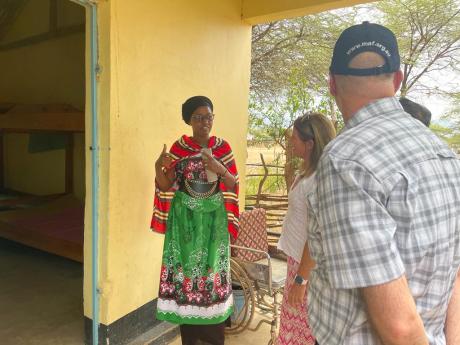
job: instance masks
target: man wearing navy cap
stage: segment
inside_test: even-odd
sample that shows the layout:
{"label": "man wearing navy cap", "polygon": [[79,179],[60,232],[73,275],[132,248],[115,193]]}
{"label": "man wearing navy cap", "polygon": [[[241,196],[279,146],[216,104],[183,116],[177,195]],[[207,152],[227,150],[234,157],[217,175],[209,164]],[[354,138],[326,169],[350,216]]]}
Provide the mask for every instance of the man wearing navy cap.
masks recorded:
{"label": "man wearing navy cap", "polygon": [[390,30],[380,25],[365,22],[346,29],[336,42],[330,68],[330,90],[345,120],[345,127],[338,137],[325,149],[317,170],[317,189],[308,196],[309,210],[308,245],[316,266],[309,276],[308,299],[309,320],[314,335],[320,345],[441,344],[460,344],[460,280],[459,276],[460,256],[460,161],[448,147],[425,127],[421,126],[406,113],[395,96],[403,77],[396,38]]}

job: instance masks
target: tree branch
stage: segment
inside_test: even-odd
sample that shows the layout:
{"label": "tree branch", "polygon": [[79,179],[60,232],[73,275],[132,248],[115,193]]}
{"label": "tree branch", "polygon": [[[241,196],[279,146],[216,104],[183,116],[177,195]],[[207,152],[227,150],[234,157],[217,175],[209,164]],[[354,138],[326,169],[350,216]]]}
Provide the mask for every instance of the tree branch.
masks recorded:
{"label": "tree branch", "polygon": [[[252,40],[252,44],[256,43],[262,39],[268,34],[270,33],[275,26],[276,22],[270,22],[265,29],[254,38],[254,36]],[[254,29],[258,26],[254,26],[253,29],[253,31],[254,33]]]}

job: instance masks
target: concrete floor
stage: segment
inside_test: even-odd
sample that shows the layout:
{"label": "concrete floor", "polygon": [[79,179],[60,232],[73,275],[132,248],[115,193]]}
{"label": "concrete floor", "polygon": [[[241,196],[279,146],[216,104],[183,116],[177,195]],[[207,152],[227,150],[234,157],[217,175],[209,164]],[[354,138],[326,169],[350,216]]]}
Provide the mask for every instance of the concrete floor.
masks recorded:
{"label": "concrete floor", "polygon": [[84,344],[83,315],[83,269],[81,264],[14,243],[0,238],[0,339],[1,345],[80,345]]}
{"label": "concrete floor", "polygon": [[[84,345],[84,340],[82,284],[83,278],[83,269],[81,264],[8,241],[0,238],[0,345]],[[257,332],[246,331],[242,334],[226,336],[226,345],[264,345],[268,343],[270,336],[270,326],[264,323]],[[169,343],[171,345],[181,345],[180,336]],[[256,314],[256,320],[261,317]]]}
{"label": "concrete floor", "polygon": [[[242,333],[233,335],[226,335],[225,345],[267,345],[270,339],[270,325],[263,323],[257,331],[246,330]],[[256,312],[254,316],[254,321],[250,324],[254,327],[262,317],[261,315]],[[168,345],[180,345],[182,344],[180,336],[179,336]]]}

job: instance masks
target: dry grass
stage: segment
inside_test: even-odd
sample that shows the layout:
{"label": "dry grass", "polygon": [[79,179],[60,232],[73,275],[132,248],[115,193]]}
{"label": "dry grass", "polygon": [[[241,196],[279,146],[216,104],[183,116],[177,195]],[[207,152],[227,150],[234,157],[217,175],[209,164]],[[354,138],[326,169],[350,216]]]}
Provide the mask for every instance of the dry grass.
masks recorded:
{"label": "dry grass", "polygon": [[[269,147],[259,146],[248,146],[248,155],[247,164],[262,164],[260,154],[262,154],[267,165],[277,165],[279,166],[284,164],[284,160],[279,157],[285,158],[281,154],[284,150],[279,146],[273,146]],[[264,174],[264,170],[262,166],[254,166],[248,165],[246,171],[246,195],[257,194],[259,183],[263,176],[251,177],[247,175],[258,174]],[[278,194],[285,194],[285,186],[284,177],[280,176],[268,176],[268,177],[264,184],[263,193]],[[283,168],[277,168],[269,167],[269,174],[283,174],[284,170]]]}
{"label": "dry grass", "polygon": [[262,153],[267,164],[271,164],[274,163],[276,157],[280,155],[284,151],[280,146],[266,147],[252,146],[248,146],[247,151],[248,154],[247,159],[247,164],[256,164],[261,163],[260,154]]}

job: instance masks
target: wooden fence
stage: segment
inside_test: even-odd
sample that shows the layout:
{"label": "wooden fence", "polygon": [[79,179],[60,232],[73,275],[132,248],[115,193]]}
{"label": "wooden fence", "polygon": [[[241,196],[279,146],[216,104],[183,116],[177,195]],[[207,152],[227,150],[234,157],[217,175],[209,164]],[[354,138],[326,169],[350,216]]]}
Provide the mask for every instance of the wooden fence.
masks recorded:
{"label": "wooden fence", "polygon": [[284,174],[278,172],[281,168],[284,172],[284,166],[269,164],[266,163],[262,154],[260,153],[261,163],[257,164],[247,164],[248,167],[253,168],[263,168],[263,173],[246,174],[246,178],[256,177],[260,178],[256,194],[246,194],[246,208],[256,207],[265,209],[267,217],[267,227],[269,238],[269,242],[277,242],[281,233],[282,223],[287,210],[288,202],[288,197],[284,191],[280,191],[280,193],[264,193],[264,186],[269,176],[282,177],[284,180]]}

